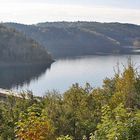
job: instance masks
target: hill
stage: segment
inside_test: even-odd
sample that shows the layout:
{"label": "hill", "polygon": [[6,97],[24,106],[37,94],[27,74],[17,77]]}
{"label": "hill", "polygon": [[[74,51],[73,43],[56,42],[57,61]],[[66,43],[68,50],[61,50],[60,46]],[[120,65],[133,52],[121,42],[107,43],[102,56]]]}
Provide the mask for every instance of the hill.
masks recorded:
{"label": "hill", "polygon": [[14,23],[5,23],[6,26],[14,28],[22,32],[29,37],[30,37],[34,39],[44,46],[46,46],[48,51],[56,58],[57,57],[73,56],[84,55],[102,54],[123,53],[132,53],[133,46],[135,46],[136,42],[138,42],[140,38],[140,26],[131,24],[111,23],[88,22],[47,22],[45,23],[39,23],[35,25],[26,25]]}
{"label": "hill", "polygon": [[48,64],[52,62],[52,58],[51,57],[47,52],[45,48],[41,47],[41,45],[32,39],[27,38],[24,34],[19,32],[14,29],[10,28],[8,28],[2,24],[0,24],[0,64],[3,65],[19,65],[26,64]]}

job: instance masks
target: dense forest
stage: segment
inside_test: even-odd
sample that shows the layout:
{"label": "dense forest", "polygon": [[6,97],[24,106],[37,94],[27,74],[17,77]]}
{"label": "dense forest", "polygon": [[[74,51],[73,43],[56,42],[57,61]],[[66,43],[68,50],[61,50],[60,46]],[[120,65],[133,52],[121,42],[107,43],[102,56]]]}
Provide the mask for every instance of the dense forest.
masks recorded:
{"label": "dense forest", "polygon": [[5,65],[10,64],[10,65],[27,64],[49,64],[52,62],[52,58],[51,58],[50,54],[48,54],[47,50],[38,43],[32,39],[27,38],[26,36],[19,32],[14,29],[10,28],[8,28],[5,26],[1,24],[0,25],[0,63],[1,65]]}
{"label": "dense forest", "polygon": [[70,56],[88,55],[99,54],[126,53],[133,53],[132,50],[140,47],[140,26],[131,24],[111,23],[88,22],[82,22],[78,21],[80,22],[53,22],[39,23],[35,25],[26,25],[14,23],[4,23],[6,26],[14,28],[21,32],[22,32],[27,36],[32,38],[39,42],[42,45],[47,47],[47,49],[53,56],[55,58]]}
{"label": "dense forest", "polygon": [[88,82],[83,88],[77,84],[72,85],[67,91],[62,94],[56,91],[51,91],[46,93],[44,97],[36,97],[30,92],[26,93],[21,93],[19,97],[13,95],[9,96],[5,99],[0,101],[0,134],[1,140],[64,140],[139,140],[140,138],[140,74],[133,64],[129,60],[127,68],[126,66],[121,74],[119,68],[116,71],[114,77],[110,78],[106,78],[103,82],[103,86],[99,88],[93,88]]}

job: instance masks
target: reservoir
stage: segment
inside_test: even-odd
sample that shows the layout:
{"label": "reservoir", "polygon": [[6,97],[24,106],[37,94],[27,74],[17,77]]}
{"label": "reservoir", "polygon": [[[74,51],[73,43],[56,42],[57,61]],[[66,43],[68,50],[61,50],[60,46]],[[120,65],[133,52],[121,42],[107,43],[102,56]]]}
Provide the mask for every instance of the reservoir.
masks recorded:
{"label": "reservoir", "polygon": [[11,89],[17,91],[23,91],[28,90],[32,91],[35,95],[41,96],[43,95],[48,91],[56,90],[62,93],[69,89],[73,83],[79,83],[79,85],[84,86],[86,82],[90,83],[92,87],[101,87],[103,83],[103,79],[107,78],[106,77],[110,78],[114,75],[117,70],[119,65],[120,70],[122,71],[125,66],[127,66],[128,58],[130,57],[134,64],[135,68],[138,68],[140,65],[140,55],[130,55],[132,56],[124,55],[117,55],[115,56],[111,55],[108,55],[104,56],[88,56],[71,58],[59,59],[52,63],[50,67],[45,67],[23,68],[7,68],[9,69],[4,68],[0,68],[0,88],[6,88]]}

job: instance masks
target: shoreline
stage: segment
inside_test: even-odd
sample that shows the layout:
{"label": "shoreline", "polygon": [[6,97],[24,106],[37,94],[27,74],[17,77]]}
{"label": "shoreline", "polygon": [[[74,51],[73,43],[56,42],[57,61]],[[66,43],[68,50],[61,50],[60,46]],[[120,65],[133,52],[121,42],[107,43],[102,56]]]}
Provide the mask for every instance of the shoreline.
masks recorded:
{"label": "shoreline", "polygon": [[5,62],[0,62],[0,67],[32,67],[45,66],[50,66],[53,62],[54,64],[55,60],[52,61],[47,63],[18,63],[20,62],[16,63],[12,63],[10,62],[11,63],[7,62],[9,63]]}

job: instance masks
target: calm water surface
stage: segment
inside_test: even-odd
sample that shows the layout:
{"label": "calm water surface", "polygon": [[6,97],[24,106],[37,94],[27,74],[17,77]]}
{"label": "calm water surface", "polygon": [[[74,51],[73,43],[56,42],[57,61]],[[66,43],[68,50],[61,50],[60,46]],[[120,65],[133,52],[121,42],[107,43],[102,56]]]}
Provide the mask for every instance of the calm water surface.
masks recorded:
{"label": "calm water surface", "polygon": [[[46,91],[55,89],[61,92],[63,92],[67,90],[73,83],[78,83],[83,86],[86,82],[88,82],[94,87],[98,87],[102,85],[102,80],[106,78],[107,77],[111,77],[114,75],[114,71],[117,67],[117,63],[121,64],[120,65],[120,69],[124,69],[123,68],[122,64],[126,66],[128,59],[129,55],[122,55],[120,56],[93,56],[81,57],[73,59],[63,59],[57,60],[52,64],[50,68],[48,68],[39,75],[38,73],[38,76],[30,77],[31,79],[27,81],[18,84],[17,82],[15,86],[12,85],[12,89],[15,90],[21,91],[22,90],[29,90],[33,91],[35,95],[44,95]],[[135,64],[137,68],[140,64],[140,56],[138,55],[133,55],[135,56],[131,56],[131,58]],[[31,72],[32,73],[33,69]]]}

